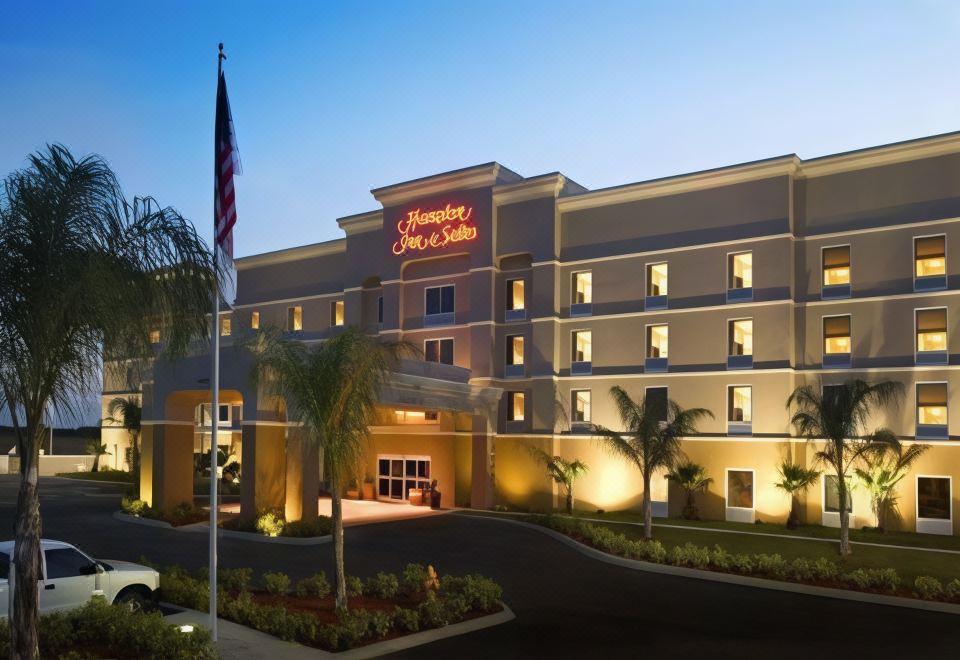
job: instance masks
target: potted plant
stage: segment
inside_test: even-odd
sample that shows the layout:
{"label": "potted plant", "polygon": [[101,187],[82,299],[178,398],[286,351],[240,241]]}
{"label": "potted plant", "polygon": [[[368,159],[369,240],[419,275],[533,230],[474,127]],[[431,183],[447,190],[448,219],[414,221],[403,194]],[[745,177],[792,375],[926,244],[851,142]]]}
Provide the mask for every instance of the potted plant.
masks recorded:
{"label": "potted plant", "polygon": [[374,488],[374,481],[373,477],[367,474],[362,485],[362,498],[365,500],[371,500],[375,499]]}
{"label": "potted plant", "polygon": [[349,482],[346,492],[346,498],[355,500],[360,499],[360,489],[358,481],[356,478],[352,478]]}

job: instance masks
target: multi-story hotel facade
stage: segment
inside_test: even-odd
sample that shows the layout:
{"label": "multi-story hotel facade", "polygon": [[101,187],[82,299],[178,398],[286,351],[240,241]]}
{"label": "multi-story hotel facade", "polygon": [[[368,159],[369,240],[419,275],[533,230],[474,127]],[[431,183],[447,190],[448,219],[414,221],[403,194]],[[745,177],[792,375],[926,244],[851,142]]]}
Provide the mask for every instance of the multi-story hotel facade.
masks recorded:
{"label": "multi-story hotel facade", "polygon": [[[494,162],[372,190],[382,209],[338,219],[344,238],[239,259],[238,304],[219,318],[222,347],[221,442],[242,462],[241,505],[244,514],[278,506],[291,518],[315,515],[318,457],[284,418],[282,404],[251,386],[249,356],[238,346],[254,327],[278,326],[306,342],[321,341],[352,324],[373,335],[410,342],[423,351],[423,360],[407,360],[382,394],[382,414],[356,478],[371,478],[379,499],[404,500],[410,488],[436,478],[446,505],[547,510],[559,503],[556,489],[527,447],[586,462],[590,472],[577,483],[575,505],[584,510],[637,508],[643,491],[636,468],[607,453],[590,433],[590,424],[621,428],[609,391],[618,384],[635,397],[668,397],[684,407],[705,407],[714,413],[682,444],[689,459],[705,467],[713,482],[698,504],[706,519],[784,521],[791,499],[774,485],[783,459],[811,466],[818,444],[796,436],[785,401],[800,384],[827,386],[853,378],[899,380],[906,392],[900,406],[878,412],[873,424],[891,427],[905,442],[931,445],[897,489],[901,530],[960,534],[956,511],[960,459],[960,333],[954,330],[960,310],[960,259],[951,255],[960,243],[960,133],[807,160],[792,155],[600,190],[588,190],[558,172],[526,178]],[[193,458],[209,441],[209,356],[199,355],[171,364],[161,361],[138,383],[105,383],[104,401],[131,390],[143,396],[142,494],[154,505],[170,507],[189,499]],[[839,505],[828,472],[802,499],[807,522],[837,525]],[[678,515],[682,497],[660,476],[651,489],[657,515]],[[850,507],[856,526],[875,524],[866,491],[855,487]]]}

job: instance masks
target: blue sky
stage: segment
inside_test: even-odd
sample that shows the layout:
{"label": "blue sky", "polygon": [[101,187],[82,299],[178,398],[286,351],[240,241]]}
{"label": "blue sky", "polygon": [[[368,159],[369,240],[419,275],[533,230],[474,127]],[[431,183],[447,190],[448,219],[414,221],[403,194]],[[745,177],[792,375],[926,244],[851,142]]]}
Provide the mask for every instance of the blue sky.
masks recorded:
{"label": "blue sky", "polygon": [[80,154],[98,152],[112,163],[129,194],[151,194],[195,221],[206,234],[211,220],[211,172],[216,43],[226,42],[228,80],[245,175],[237,181],[239,221],[235,253],[243,255],[338,237],[335,217],[377,208],[370,188],[495,159],[526,176],[558,169],[585,186],[597,188],[789,153],[809,157],[960,129],[960,81],[957,77],[960,4],[943,1],[885,2],[373,2],[327,3],[25,2],[5,0],[1,32],[0,175],[23,165],[26,154],[56,140]]}

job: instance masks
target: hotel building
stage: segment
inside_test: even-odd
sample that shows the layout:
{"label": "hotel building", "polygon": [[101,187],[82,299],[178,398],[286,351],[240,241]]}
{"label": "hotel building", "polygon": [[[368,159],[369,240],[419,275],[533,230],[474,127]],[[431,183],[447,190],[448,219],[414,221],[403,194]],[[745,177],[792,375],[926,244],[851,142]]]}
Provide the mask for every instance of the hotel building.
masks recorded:
{"label": "hotel building", "polygon": [[[811,466],[817,445],[795,435],[785,403],[799,384],[827,386],[852,378],[900,380],[906,388],[901,406],[878,412],[873,424],[889,426],[905,441],[931,445],[898,488],[900,530],[958,534],[956,479],[960,479],[960,334],[953,328],[959,313],[960,259],[951,255],[960,243],[960,133],[805,160],[793,155],[592,191],[557,172],[526,178],[494,162],[374,189],[377,210],[338,219],[343,238],[239,259],[238,304],[217,320],[222,342],[221,410],[209,411],[209,356],[199,354],[171,364],[159,360],[148,375],[105,384],[104,400],[132,391],[144,397],[141,492],[153,505],[170,508],[190,499],[194,455],[208,448],[210,423],[220,424],[223,447],[242,463],[241,508],[245,516],[275,506],[292,519],[316,514],[319,456],[284,418],[282,403],[251,386],[249,357],[235,343],[253,328],[273,325],[306,342],[319,342],[352,324],[378,337],[407,340],[423,350],[423,360],[406,360],[381,394],[382,409],[357,479],[371,478],[378,498],[404,501],[410,488],[437,478],[446,505],[547,510],[560,503],[556,487],[531,457],[527,444],[589,465],[589,473],[577,484],[575,506],[583,510],[639,508],[642,484],[635,468],[607,454],[589,432],[590,423],[621,427],[608,390],[618,384],[635,397],[669,397],[684,407],[705,407],[715,415],[682,443],[689,459],[704,466],[714,481],[698,503],[703,518],[783,522],[791,500],[774,485],[783,459]],[[803,497],[803,516],[810,523],[838,524],[840,506],[827,473]],[[660,476],[651,487],[657,515],[679,515],[683,498]],[[865,490],[855,487],[850,505],[855,526],[875,524]]]}

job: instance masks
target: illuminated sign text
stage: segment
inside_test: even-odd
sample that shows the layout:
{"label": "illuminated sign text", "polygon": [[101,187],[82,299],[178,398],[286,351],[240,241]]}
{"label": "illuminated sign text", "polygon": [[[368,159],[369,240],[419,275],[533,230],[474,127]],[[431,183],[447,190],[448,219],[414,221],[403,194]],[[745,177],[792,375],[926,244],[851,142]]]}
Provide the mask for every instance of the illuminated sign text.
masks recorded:
{"label": "illuminated sign text", "polygon": [[396,255],[401,255],[410,250],[422,251],[434,248],[441,248],[453,243],[475,240],[478,230],[470,221],[473,211],[473,207],[455,206],[447,204],[445,208],[427,211],[418,209],[411,211],[397,223],[399,237],[392,247],[392,252]]}

